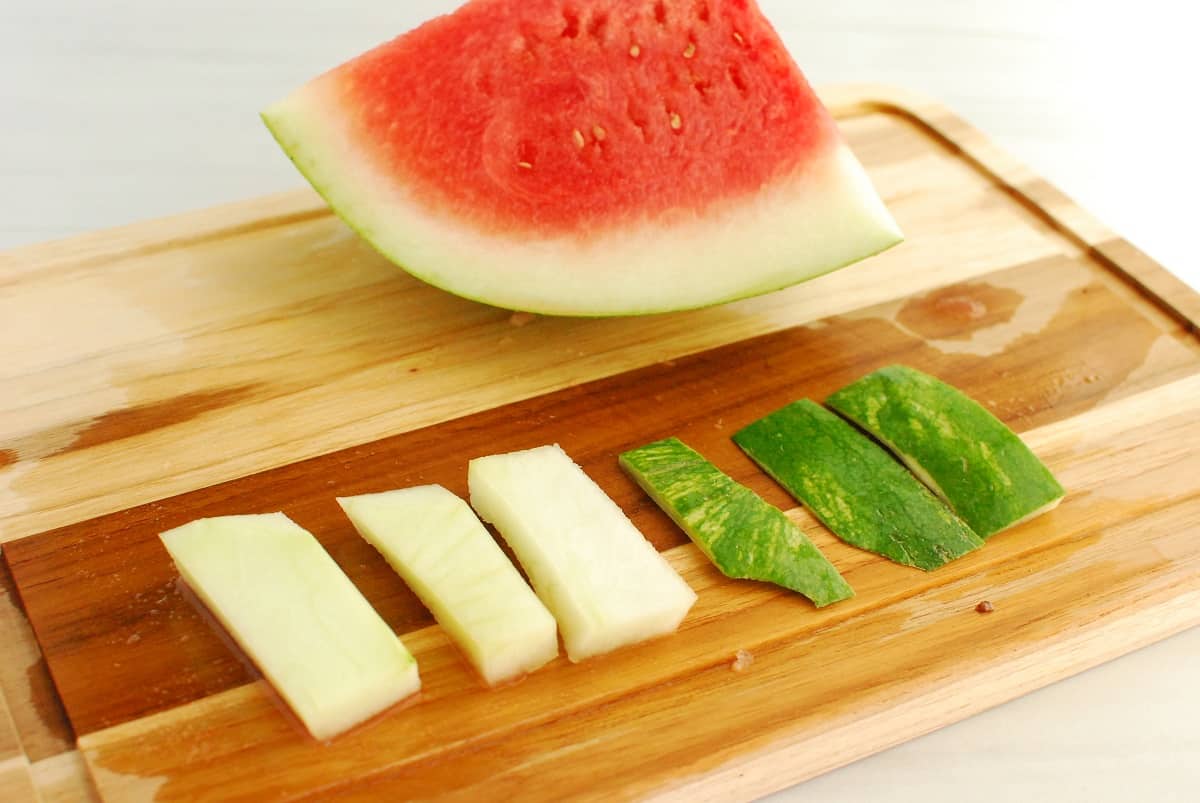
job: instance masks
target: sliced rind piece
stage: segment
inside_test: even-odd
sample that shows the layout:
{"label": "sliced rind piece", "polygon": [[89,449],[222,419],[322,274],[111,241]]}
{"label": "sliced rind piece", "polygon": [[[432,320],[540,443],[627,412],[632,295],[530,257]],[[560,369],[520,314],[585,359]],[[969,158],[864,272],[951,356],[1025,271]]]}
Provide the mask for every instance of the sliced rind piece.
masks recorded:
{"label": "sliced rind piece", "polygon": [[737,432],[733,440],[770,475],[815,514],[837,536],[848,543],[906,565],[930,571],[983,545],[978,536],[888,453],[840,417],[808,399],[792,403]]}
{"label": "sliced rind piece", "polygon": [[907,366],[893,365],[876,371],[831,395],[826,404],[881,441],[982,537],[988,537],[1055,508],[1066,494],[1052,473],[1014,432],[977,402],[955,388],[934,377]]}
{"label": "sliced rind piece", "polygon": [[662,20],[650,3],[592,3],[587,9],[555,0],[475,0],[319,76],[262,112],[263,119],[284,151],[331,207],[382,254],[415,276],[453,293],[502,307],[559,315],[641,314],[705,306],[776,290],[842,267],[895,245],[903,237],[869,179],[779,38],[754,3],[730,3],[702,15],[700,5],[665,5]]}
{"label": "sliced rind piece", "polygon": [[398,638],[311,534],[280,513],[200,519],[166,532],[160,536],[185,581],[251,659],[317,740],[329,739],[420,690],[417,663]]}
{"label": "sliced rind piece", "polygon": [[482,518],[495,526],[521,562],[537,594],[557,619],[569,659],[577,661],[675,630],[697,598],[694,592],[628,519],[622,510],[556,445],[472,459],[468,470],[471,504]]}
{"label": "sliced rind piece", "polygon": [[465,501],[441,486],[431,485],[338,499],[340,505],[362,537],[374,546],[424,603],[489,685],[498,684],[536,670],[558,655],[557,627],[554,618],[538,599]]}
{"label": "sliced rind piece", "polygon": [[725,576],[771,582],[804,595],[820,608],[853,596],[853,590],[827,558],[785,514],[746,487],[731,479],[698,453],[676,438],[669,438],[620,454],[619,462],[623,469],[690,538]]}

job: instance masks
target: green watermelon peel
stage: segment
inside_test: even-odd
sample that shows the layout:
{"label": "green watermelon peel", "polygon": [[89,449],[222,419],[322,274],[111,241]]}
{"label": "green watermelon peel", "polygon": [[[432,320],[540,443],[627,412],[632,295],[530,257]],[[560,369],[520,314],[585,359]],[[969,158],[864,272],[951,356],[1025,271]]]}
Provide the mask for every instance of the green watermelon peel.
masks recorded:
{"label": "green watermelon peel", "polygon": [[933,570],[984,545],[982,540],[909,471],[852,425],[812,400],[800,400],[774,412],[735,433],[734,442],[843,541],[900,563],[927,571]]}
{"label": "green watermelon peel", "polygon": [[1066,496],[1062,485],[1020,438],[972,398],[934,377],[907,366],[895,365],[880,369],[831,395],[826,404],[884,444],[984,539],[1052,510]]}
{"label": "green watermelon peel", "polygon": [[618,460],[622,468],[691,539],[720,571],[730,578],[768,581],[806,596],[818,609],[852,597],[855,593],[838,571],[790,518],[746,487],[733,480],[677,438],[669,438],[623,453]]}

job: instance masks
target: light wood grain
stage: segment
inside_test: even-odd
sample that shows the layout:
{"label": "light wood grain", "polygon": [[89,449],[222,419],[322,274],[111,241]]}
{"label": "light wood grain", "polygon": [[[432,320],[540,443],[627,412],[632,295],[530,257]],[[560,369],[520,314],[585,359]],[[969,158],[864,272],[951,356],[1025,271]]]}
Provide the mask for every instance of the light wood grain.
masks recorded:
{"label": "light wood grain", "polygon": [[[894,253],[802,288],[714,310],[633,321],[538,321],[521,329],[509,325],[506,313],[455,300],[407,279],[362,247],[305,192],[33,249],[0,257],[0,310],[28,343],[3,370],[20,398],[0,423],[0,541],[65,524],[45,545],[74,537],[87,550],[89,526],[70,523],[196,487],[196,494],[131,512],[144,529],[156,515],[185,515],[195,500],[215,508],[253,497],[265,469],[353,444],[364,467],[376,438],[440,423],[442,435],[485,422],[492,433],[516,401],[527,432],[583,433],[584,455],[597,468],[620,444],[585,436],[620,406],[594,401],[594,416],[555,422],[554,413],[588,410],[586,394],[606,388],[655,387],[639,412],[642,427],[708,429],[713,451],[732,460],[721,413],[692,392],[688,416],[672,418],[670,405],[646,417],[682,376],[747,369],[768,342],[797,373],[789,392],[819,395],[884,361],[901,360],[945,371],[1020,428],[1069,425],[1167,387],[1171,400],[1196,372],[1195,298],[1163,271],[936,104],[900,93],[863,87],[831,92],[849,136],[910,236]],[[67,552],[33,550],[22,541],[5,549],[26,568],[22,589],[79,733],[112,735],[112,762],[91,761],[99,786],[116,795],[158,791],[158,774],[130,775],[127,753],[138,734],[175,714],[205,732],[209,709],[258,729],[267,712],[236,659],[218,657],[210,681],[169,688],[151,676],[110,693],[129,665],[101,674],[79,656],[130,649],[130,633],[99,627],[71,663],[70,636],[86,606],[61,604],[62,578],[87,569]],[[595,717],[675,680],[638,673],[640,664],[627,654],[611,676],[636,679],[617,700],[600,682],[565,714],[528,689],[569,697],[568,667],[552,667],[541,681],[519,685],[517,710],[541,725],[491,756],[503,756],[503,767],[472,754],[472,771],[454,783],[518,783],[529,766],[569,774],[571,752],[549,747]],[[713,635],[731,637],[715,623],[749,609],[760,630],[789,615],[759,589],[734,596],[685,550],[673,554],[714,600]],[[971,699],[921,708],[920,727],[897,715],[909,735],[1054,678],[1049,668],[1039,681],[1022,675],[1014,657],[1014,681]],[[778,752],[780,784],[801,774],[787,748],[739,742],[696,773],[719,780],[740,763],[765,767]],[[370,571],[357,577],[400,629],[421,627],[424,615]],[[460,693],[459,665],[433,630],[419,629],[446,700]],[[72,326],[50,338],[17,297],[80,311]],[[617,771],[609,791],[669,790],[686,778],[687,759],[678,757],[679,772],[633,780]],[[281,468],[273,485],[315,497],[314,475],[295,464]],[[419,763],[383,769],[379,784],[438,783]],[[933,592],[933,586],[882,588],[866,580],[878,607]],[[451,471],[451,461],[427,453],[388,479]],[[680,537],[651,509],[634,510],[661,547]],[[784,399],[782,385],[759,397],[746,384],[733,407],[745,411]],[[1095,640],[1058,669],[1070,672],[1109,655]],[[876,577],[857,554],[825,539],[839,565]],[[134,577],[161,583],[162,558],[126,564]],[[694,671],[703,663],[694,652],[679,658],[665,640],[647,648]],[[1105,514],[1123,520],[1107,507],[1052,535],[1069,539]],[[208,661],[213,647],[188,619],[183,628]],[[1156,499],[1136,507],[1145,519],[1174,509]],[[1132,649],[1118,616],[1109,650]],[[457,742],[442,747],[454,754],[478,734],[464,724]],[[3,655],[6,668],[26,659],[27,642]],[[880,725],[865,751],[888,745],[891,731]],[[326,767],[285,780],[298,792]],[[759,489],[781,505],[787,497],[759,479]],[[491,706],[477,701],[462,709],[487,719]],[[845,750],[827,754],[825,767],[847,759]],[[770,784],[765,775],[744,788],[763,792]],[[1179,473],[1174,450],[1165,449],[1169,472]],[[1196,437],[1186,430],[1171,434],[1187,447]],[[245,777],[248,790],[277,779]],[[213,482],[248,476],[214,493]],[[532,396],[558,391],[549,407]],[[578,385],[610,375],[613,385]],[[612,465],[599,472],[617,483]]]}
{"label": "light wood grain", "polygon": [[28,762],[22,755],[0,762],[0,793],[5,801],[13,803],[38,803],[39,797],[31,779]]}
{"label": "light wood grain", "polygon": [[41,803],[92,803],[100,799],[81,754],[75,750],[70,750],[33,763],[30,772]]}
{"label": "light wood grain", "polygon": [[0,695],[0,799],[14,803],[35,803],[38,799],[34,786],[28,759],[23,750],[18,732],[2,695]]}

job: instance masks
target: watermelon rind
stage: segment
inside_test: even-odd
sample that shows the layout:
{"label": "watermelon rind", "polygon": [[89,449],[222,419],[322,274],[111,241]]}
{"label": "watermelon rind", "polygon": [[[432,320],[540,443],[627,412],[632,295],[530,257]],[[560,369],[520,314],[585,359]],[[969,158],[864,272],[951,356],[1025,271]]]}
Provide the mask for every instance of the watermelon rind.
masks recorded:
{"label": "watermelon rind", "polygon": [[884,444],[984,539],[1053,510],[1066,495],[1062,485],[1017,434],[975,400],[943,381],[908,366],[892,365],[874,372],[833,394],[826,403]]}
{"label": "watermelon rind", "polygon": [[746,487],[738,483],[677,438],[669,438],[622,453],[618,461],[623,469],[690,538],[721,572],[731,578],[770,582],[804,595],[819,608],[853,597],[853,590],[838,571],[790,518]]}
{"label": "watermelon rind", "polygon": [[826,274],[892,247],[903,237],[863,167],[841,140],[788,175],[753,193],[723,201],[704,211],[623,224],[580,235],[531,237],[527,231],[509,233],[484,229],[465,219],[422,203],[401,183],[381,175],[373,162],[362,154],[342,113],[334,73],[314,80],[262,113],[262,118],[283,150],[335,212],[382,255],[422,281],[460,296],[507,309],[562,316],[639,315],[705,307],[775,291]]}
{"label": "watermelon rind", "polygon": [[763,469],[809,509],[841,540],[899,563],[930,571],[982,546],[982,540],[934,494],[881,447],[843,419],[811,400],[800,400],[774,412],[735,433],[734,441]]}

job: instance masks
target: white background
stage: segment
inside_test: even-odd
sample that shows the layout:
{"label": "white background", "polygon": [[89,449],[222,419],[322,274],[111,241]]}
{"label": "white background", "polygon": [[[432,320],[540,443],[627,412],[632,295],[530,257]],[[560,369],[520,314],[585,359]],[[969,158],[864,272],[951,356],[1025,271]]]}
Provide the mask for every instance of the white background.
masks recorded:
{"label": "white background", "polygon": [[[453,0],[414,1],[196,0],[0,0],[0,249],[300,186],[301,180],[258,122],[256,111],[311,76],[457,3]],[[1065,0],[837,0],[833,2],[761,1],[814,84],[864,80],[901,85],[933,95],[958,111],[1180,276],[1200,288],[1200,267],[1193,246],[1200,172],[1196,103],[1200,45],[1187,3],[1159,0],[1125,3]],[[787,801],[1065,801],[1200,801],[1200,644],[1199,629],[779,795]]]}

